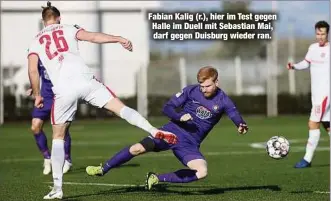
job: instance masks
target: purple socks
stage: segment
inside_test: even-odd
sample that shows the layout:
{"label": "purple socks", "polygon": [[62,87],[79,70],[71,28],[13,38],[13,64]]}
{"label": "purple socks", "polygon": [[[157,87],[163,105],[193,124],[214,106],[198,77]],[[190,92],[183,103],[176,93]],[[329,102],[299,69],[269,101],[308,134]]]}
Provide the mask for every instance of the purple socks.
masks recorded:
{"label": "purple socks", "polygon": [[[47,138],[42,129],[40,132],[34,135],[34,137],[36,141],[36,143],[40,151],[43,155],[44,159],[50,159],[51,155],[47,144]],[[71,162],[71,137],[69,133],[69,131],[64,138],[65,142],[64,144],[65,152],[65,160],[69,160],[67,161]]]}
{"label": "purple socks", "polygon": [[64,138],[65,143],[64,141],[65,160],[66,160],[71,163],[71,137],[69,132],[68,130]]}
{"label": "purple socks", "polygon": [[111,169],[115,167],[117,167],[127,162],[133,158],[134,156],[129,151],[129,147],[127,147],[123,149],[110,159],[103,165],[103,172],[104,174],[108,172]]}
{"label": "purple socks", "polygon": [[197,176],[196,175],[196,171],[194,170],[186,169],[182,169],[177,171],[176,172],[163,174],[158,175],[159,182],[163,182],[178,183],[187,183],[198,180]]}
{"label": "purple socks", "polygon": [[40,132],[34,135],[36,142],[37,145],[40,151],[43,155],[45,159],[50,159],[50,154],[47,144],[47,139],[44,132],[41,130]]}

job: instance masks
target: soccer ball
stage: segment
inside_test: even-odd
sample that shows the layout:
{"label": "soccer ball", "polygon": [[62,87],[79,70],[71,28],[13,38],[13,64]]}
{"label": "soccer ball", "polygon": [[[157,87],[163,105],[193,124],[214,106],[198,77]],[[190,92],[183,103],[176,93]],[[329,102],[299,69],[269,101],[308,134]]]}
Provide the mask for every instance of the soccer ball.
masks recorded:
{"label": "soccer ball", "polygon": [[289,152],[290,148],[290,146],[289,142],[285,137],[281,136],[273,136],[267,141],[266,150],[269,156],[274,159],[281,159],[287,156]]}

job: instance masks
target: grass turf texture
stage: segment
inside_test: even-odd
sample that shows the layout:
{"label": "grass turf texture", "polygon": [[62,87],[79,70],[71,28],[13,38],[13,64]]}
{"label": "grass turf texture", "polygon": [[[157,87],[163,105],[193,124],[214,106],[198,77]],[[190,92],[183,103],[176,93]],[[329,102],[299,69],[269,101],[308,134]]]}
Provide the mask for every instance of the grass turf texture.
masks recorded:
{"label": "grass turf texture", "polygon": [[[143,186],[147,171],[153,171],[159,173],[164,173],[184,168],[171,152],[151,153],[135,158],[123,166],[112,170],[103,177],[90,177],[85,172],[85,167],[89,165],[97,165],[104,161],[124,147],[141,140],[147,134],[139,129],[129,125],[123,120],[103,120],[75,121],[71,127],[73,169],[64,176],[64,189],[64,200],[100,201],[143,200],[159,201],[166,200],[224,200],[229,201],[236,200],[289,200],[293,201],[316,200],[329,200],[329,138],[326,132],[322,132],[318,150],[313,161],[313,167],[306,169],[294,169],[293,165],[304,155],[304,150],[308,134],[307,127],[307,117],[303,116],[267,118],[259,117],[246,117],[250,130],[246,136],[239,136],[232,122],[225,118],[218,124],[201,145],[201,150],[208,162],[208,177],[203,180],[186,184],[159,184],[152,192],[145,191]],[[27,123],[7,123],[0,128],[0,200],[10,201],[15,200],[34,201],[39,200],[50,191],[49,187],[52,183],[52,175],[42,176],[42,157],[37,148],[33,137],[29,129],[31,125]],[[252,148],[249,144],[259,142],[265,142],[274,135],[282,135],[291,141],[295,139],[291,145],[291,151],[285,159],[275,160],[268,157],[264,149]],[[51,145],[51,128],[48,121],[44,129],[48,137],[49,148]],[[156,119],[151,121],[154,125],[159,126],[166,122],[166,119]]]}

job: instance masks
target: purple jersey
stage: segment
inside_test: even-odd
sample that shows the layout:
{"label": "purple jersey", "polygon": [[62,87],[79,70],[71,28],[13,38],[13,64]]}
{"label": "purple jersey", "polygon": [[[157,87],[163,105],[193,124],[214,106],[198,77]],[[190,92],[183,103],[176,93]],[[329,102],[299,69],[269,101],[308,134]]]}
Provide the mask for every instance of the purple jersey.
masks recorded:
{"label": "purple jersey", "polygon": [[[218,88],[216,93],[213,97],[209,99],[205,98],[203,94],[200,90],[200,85],[191,85],[184,88],[182,92],[178,93],[171,98],[165,105],[163,110],[164,114],[171,118],[171,122],[170,122],[163,127],[176,127],[184,132],[174,134],[178,135],[185,134],[185,138],[192,139],[189,141],[194,141],[199,144],[201,143],[211,130],[220,120],[225,112],[238,128],[240,123],[246,124],[240,115],[234,104],[230,98],[225,94],[225,92]],[[186,122],[180,122],[180,116],[189,113],[193,119]],[[176,112],[176,108],[180,107],[183,109],[179,112]]]}
{"label": "purple jersey", "polygon": [[46,99],[53,99],[54,95],[53,91],[52,90],[53,85],[52,84],[47,73],[45,68],[40,60],[38,62],[38,68],[39,74],[41,78],[41,96]]}

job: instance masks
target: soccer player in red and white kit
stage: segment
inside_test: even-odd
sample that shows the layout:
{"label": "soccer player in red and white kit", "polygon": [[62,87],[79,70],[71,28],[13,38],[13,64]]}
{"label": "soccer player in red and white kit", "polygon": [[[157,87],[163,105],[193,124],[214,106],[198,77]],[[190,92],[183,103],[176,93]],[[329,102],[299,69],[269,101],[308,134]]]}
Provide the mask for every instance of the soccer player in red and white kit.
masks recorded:
{"label": "soccer player in red and white kit", "polygon": [[306,152],[304,156],[294,167],[297,168],[303,168],[310,167],[314,154],[316,148],[318,144],[320,137],[320,124],[322,123],[323,127],[330,133],[330,44],[328,40],[329,25],[326,21],[320,21],[315,24],[315,30],[317,42],[310,45],[308,51],[304,60],[296,64],[288,63],[287,69],[300,70],[310,68],[311,80],[311,97],[312,107],[310,116],[308,124],[309,130],[309,136],[308,141],[306,147]]}
{"label": "soccer player in red and white kit", "polygon": [[65,158],[64,147],[64,135],[76,113],[78,100],[81,99],[94,106],[106,109],[113,112],[130,123],[146,131],[155,138],[164,140],[170,144],[177,144],[177,138],[174,134],[165,131],[161,131],[154,127],[143,117],[136,111],[124,105],[115,95],[110,89],[95,79],[92,73],[79,54],[78,45],[78,41],[86,41],[94,43],[119,43],[127,50],[132,51],[132,45],[130,41],[119,36],[115,36],[101,33],[88,32],[76,25],[65,25],[60,24],[60,11],[49,2],[47,2],[47,6],[42,9],[42,17],[45,27],[35,37],[28,50],[28,64],[30,81],[35,99],[35,106],[39,108],[43,106],[43,99],[40,94],[38,66],[38,58],[42,62],[48,74],[53,85],[54,101],[51,112],[51,118],[53,133],[51,160],[54,186],[50,193],[43,197],[46,199],[54,199],[63,197],[62,184],[62,179],[63,175],[62,170]]}

